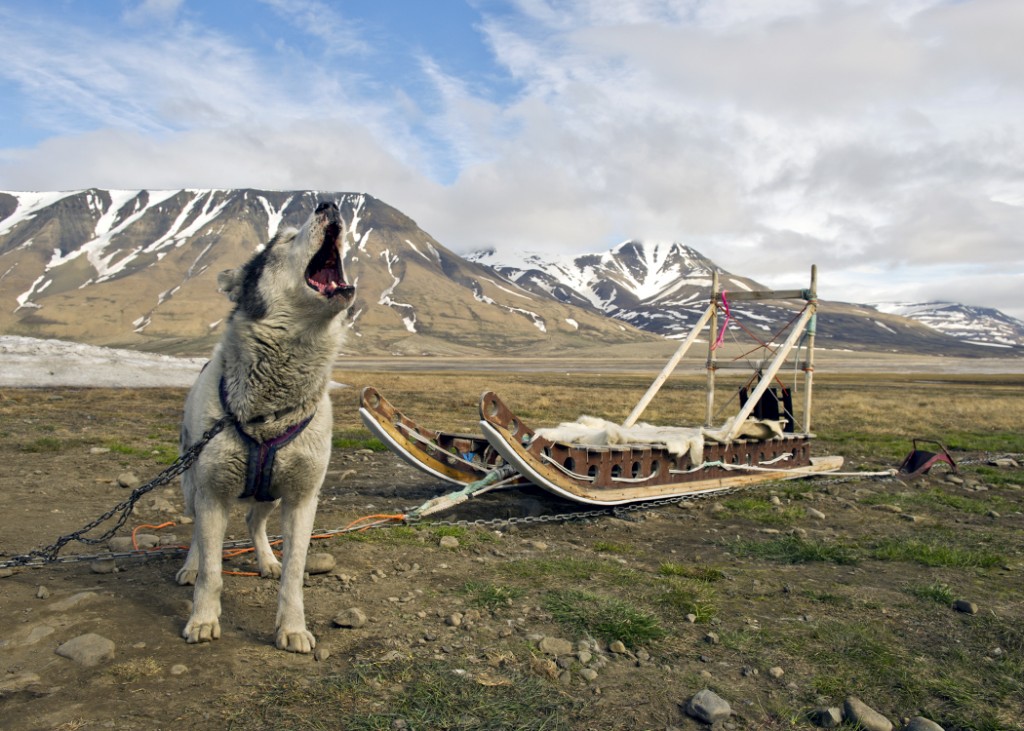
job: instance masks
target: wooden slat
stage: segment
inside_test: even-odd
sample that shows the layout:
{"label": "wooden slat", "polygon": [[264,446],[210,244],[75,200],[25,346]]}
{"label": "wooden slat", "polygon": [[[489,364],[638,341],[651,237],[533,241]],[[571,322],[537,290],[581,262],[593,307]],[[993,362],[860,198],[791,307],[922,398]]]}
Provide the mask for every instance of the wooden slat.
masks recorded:
{"label": "wooden slat", "polygon": [[799,289],[795,290],[773,290],[751,291],[741,291],[731,290],[727,292],[726,296],[729,302],[773,300],[800,300],[809,301],[811,298],[810,292],[805,289]]}

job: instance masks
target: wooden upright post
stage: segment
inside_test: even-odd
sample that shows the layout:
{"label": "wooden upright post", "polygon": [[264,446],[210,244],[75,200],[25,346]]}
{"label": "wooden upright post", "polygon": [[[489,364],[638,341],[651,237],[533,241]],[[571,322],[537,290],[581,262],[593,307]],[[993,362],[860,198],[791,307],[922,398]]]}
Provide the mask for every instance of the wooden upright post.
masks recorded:
{"label": "wooden upright post", "polygon": [[808,323],[807,330],[807,355],[804,368],[805,378],[804,423],[804,433],[808,435],[811,433],[812,393],[814,366],[814,353],[816,326],[817,293],[816,289],[817,273],[816,265],[811,266],[811,276],[810,289],[808,293],[808,306],[814,313]]}
{"label": "wooden upright post", "polygon": [[708,342],[706,398],[706,413],[705,426],[711,428],[714,410],[715,362],[714,348],[717,335],[717,310],[719,298],[719,276],[717,271],[712,271],[712,279],[711,298],[709,310],[711,311]]}

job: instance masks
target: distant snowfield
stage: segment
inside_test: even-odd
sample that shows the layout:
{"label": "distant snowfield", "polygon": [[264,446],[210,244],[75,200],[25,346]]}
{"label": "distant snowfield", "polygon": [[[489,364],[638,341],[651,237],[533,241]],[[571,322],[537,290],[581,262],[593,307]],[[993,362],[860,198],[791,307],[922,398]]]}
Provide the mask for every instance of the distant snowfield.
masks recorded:
{"label": "distant snowfield", "polygon": [[207,359],[203,358],[178,358],[170,356],[94,346],[49,339],[39,339],[17,336],[0,336],[0,387],[39,387],[54,386],[109,387],[190,387]]}

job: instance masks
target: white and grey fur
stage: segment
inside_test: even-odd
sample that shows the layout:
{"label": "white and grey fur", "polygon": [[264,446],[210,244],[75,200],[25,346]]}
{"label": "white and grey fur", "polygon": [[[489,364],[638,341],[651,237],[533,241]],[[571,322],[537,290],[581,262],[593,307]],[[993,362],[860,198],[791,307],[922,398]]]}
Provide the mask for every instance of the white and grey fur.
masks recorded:
{"label": "white and grey fur", "polygon": [[[193,540],[184,564],[176,576],[178,584],[195,584],[193,610],[182,634],[190,644],[218,639],[221,633],[222,548],[229,511],[236,502],[248,503],[247,523],[261,576],[280,578],[275,645],[285,650],[309,654],[316,640],[306,627],[303,597],[304,566],[321,486],[325,475],[331,447],[332,411],[327,392],[332,365],[343,336],[342,314],[352,303],[355,289],[346,282],[341,262],[344,228],[336,205],[323,202],[300,230],[290,229],[278,234],[267,246],[239,269],[220,273],[220,287],[235,304],[222,339],[186,398],[181,437],[182,450],[195,441],[224,414],[218,389],[223,375],[229,407],[244,430],[253,438],[264,442],[313,414],[310,424],[277,454],[271,484],[272,503],[238,499],[245,483],[248,449],[233,427],[228,426],[203,449],[198,461],[181,477],[187,514],[195,517]],[[267,536],[267,519],[279,502],[282,508],[283,564],[273,554]]]}

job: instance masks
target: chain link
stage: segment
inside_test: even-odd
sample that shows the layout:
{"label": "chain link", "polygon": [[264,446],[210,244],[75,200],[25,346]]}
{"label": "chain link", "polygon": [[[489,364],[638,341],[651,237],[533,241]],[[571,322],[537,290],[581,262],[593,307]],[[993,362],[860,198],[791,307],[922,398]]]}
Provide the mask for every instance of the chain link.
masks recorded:
{"label": "chain link", "polygon": [[[72,533],[61,536],[51,545],[34,550],[27,554],[14,556],[0,564],[0,568],[5,568],[59,562],[79,561],[87,559],[77,556],[70,559],[59,559],[59,553],[68,543],[75,541],[89,545],[98,545],[110,539],[125,523],[139,500],[146,494],[156,488],[167,484],[186,471],[195,463],[204,447],[231,422],[231,416],[224,416],[216,422],[170,466],[149,482],[135,489],[129,498],[109,510],[94,520]],[[118,516],[115,524],[99,537],[89,537],[85,535],[116,515]]]}

